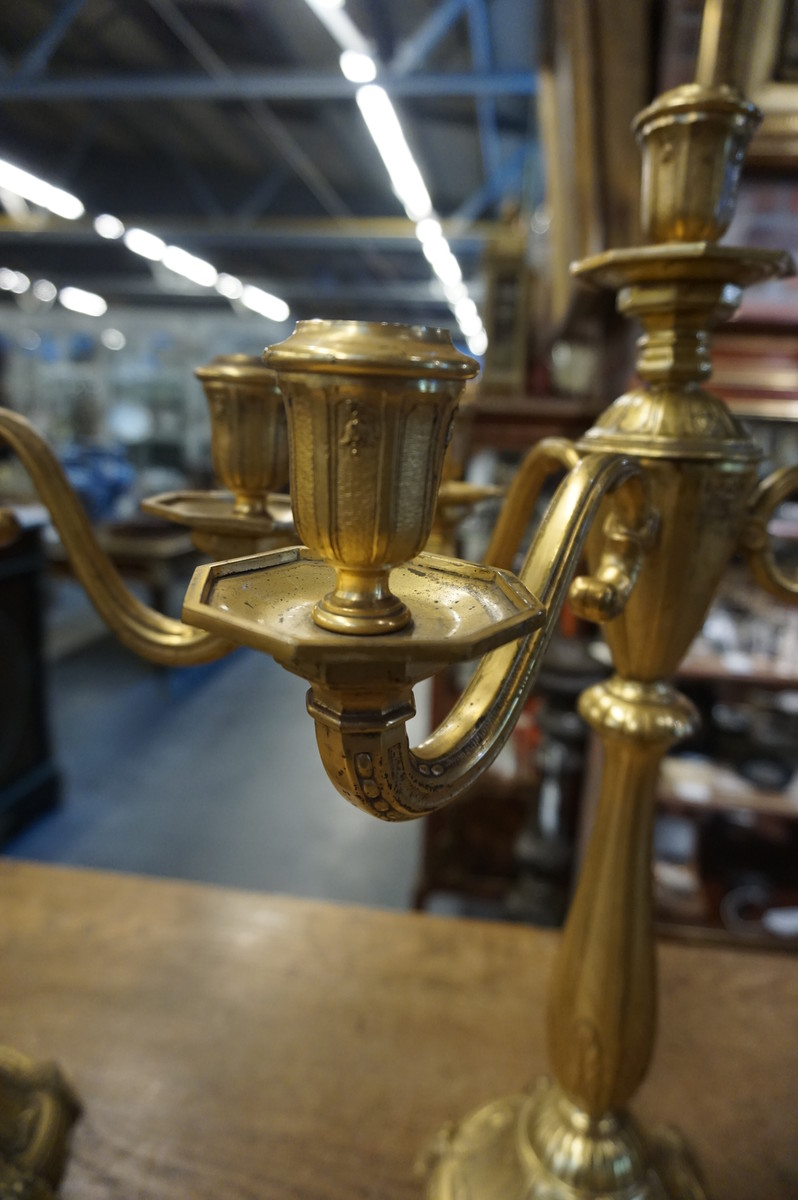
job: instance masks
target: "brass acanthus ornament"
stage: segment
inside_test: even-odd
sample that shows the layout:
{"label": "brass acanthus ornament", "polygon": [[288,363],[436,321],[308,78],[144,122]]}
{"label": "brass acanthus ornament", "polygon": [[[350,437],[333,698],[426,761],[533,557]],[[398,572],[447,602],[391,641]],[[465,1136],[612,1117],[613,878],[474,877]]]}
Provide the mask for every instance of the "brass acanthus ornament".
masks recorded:
{"label": "brass acanthus ornament", "polygon": [[[428,1196],[438,1200],[698,1200],[706,1194],[679,1134],[644,1131],[626,1109],[649,1067],[655,1031],[656,990],[651,887],[651,833],[657,773],[663,753],[695,728],[696,713],[669,681],[702,621],[731,555],[742,548],[762,585],[795,602],[798,586],[778,569],[768,543],[767,521],[777,505],[798,486],[795,468],[758,482],[758,450],[721,402],[703,387],[710,373],[709,333],[737,307],[743,287],[791,271],[788,255],[716,245],[730,219],[743,150],[758,120],[757,111],[730,88],[692,85],[660,97],[635,122],[644,157],[643,220],[651,245],[596,255],[573,268],[587,284],[618,289],[620,310],[642,322],[637,385],[617,400],[575,446],[552,438],[532,448],[509,492],[484,566],[424,553],[458,394],[476,368],[440,330],[350,322],[302,322],[289,340],[265,351],[265,368],[230,360],[202,370],[213,418],[225,427],[213,446],[217,473],[233,494],[207,503],[195,494],[159,499],[160,510],[196,528],[197,544],[210,551],[264,550],[260,539],[285,537],[268,490],[279,483],[274,376],[287,410],[293,510],[305,543],[198,568],[186,598],[183,625],[136,605],[115,577],[41,441],[20,418],[0,413],[0,430],[28,466],[87,588],[112,628],[133,648],[161,662],[198,661],[241,643],[264,650],[310,683],[307,705],[331,783],[352,803],[387,822],[417,818],[448,803],[483,772],[504,745],[526,700],[567,594],[581,614],[603,623],[616,674],[583,694],[579,708],[604,743],[604,775],[596,823],[556,962],[547,1019],[552,1081],[488,1104],[436,1138],[429,1156]],[[406,730],[414,684],[454,661],[476,658],[476,673],[449,715],[420,745],[410,748]],[[16,1197],[22,1150],[13,1137],[15,1101],[0,1062],[0,1200]],[[564,474],[516,577],[508,570],[547,475]]]}

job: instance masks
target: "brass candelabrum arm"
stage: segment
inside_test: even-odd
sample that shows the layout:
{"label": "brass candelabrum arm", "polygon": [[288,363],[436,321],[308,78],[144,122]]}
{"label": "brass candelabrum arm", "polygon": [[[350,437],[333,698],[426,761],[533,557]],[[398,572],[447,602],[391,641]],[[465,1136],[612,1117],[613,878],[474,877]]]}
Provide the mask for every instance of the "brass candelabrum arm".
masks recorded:
{"label": "brass candelabrum arm", "polygon": [[562,438],[545,438],[531,448],[521,462],[509,488],[494,528],[484,561],[491,566],[511,570],[524,534],[531,520],[545,482],[553,474],[571,471],[579,464],[580,455],[571,442]]}
{"label": "brass candelabrum arm", "polygon": [[389,688],[383,675],[370,690],[367,679],[350,691],[314,681],[308,697],[308,710],[315,721],[318,746],[328,777],[341,794],[356,806],[386,821],[402,821],[419,817],[443,807],[474,782],[496,757],[510,734],[532,686],[580,560],[585,539],[609,492],[623,498],[622,510],[634,518],[635,528],[646,528],[651,522],[640,466],[613,454],[592,454],[581,460],[561,483],[536,532],[519,577],[544,606],[547,616],[539,629],[516,642],[489,652],[479,662],[473,677],[448,716],[431,735],[411,751],[405,723],[414,710],[409,685],[401,682]]}
{"label": "brass candelabrum arm", "polygon": [[[107,555],[99,544],[81,504],[71,487],[57,459],[43,438],[23,416],[0,409],[0,437],[11,446],[30,475],[38,495],[49,511],[76,575],[103,620],[124,645],[141,657],[165,666],[187,666],[210,662],[230,652],[234,646],[213,635],[190,627],[143,604],[126,587]],[[10,536],[15,526],[6,513],[0,524],[0,535]]]}
{"label": "brass candelabrum arm", "polygon": [[743,531],[742,548],[747,556],[749,567],[755,580],[763,589],[783,602],[793,605],[798,604],[798,577],[790,578],[780,569],[774,554],[771,538],[768,532],[768,523],[776,510],[787,498],[798,493],[798,465],[780,468],[758,484],[752,496],[749,507],[749,518]]}

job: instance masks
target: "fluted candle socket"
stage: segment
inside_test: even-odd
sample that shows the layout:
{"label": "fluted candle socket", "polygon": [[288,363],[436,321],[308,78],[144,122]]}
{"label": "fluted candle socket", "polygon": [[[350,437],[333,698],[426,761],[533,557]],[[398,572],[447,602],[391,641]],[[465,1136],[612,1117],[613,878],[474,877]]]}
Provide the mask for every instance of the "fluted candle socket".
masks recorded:
{"label": "fluted candle socket", "polygon": [[643,153],[641,215],[644,237],[656,243],[716,241],[723,235],[732,219],[746,147],[761,120],[761,112],[732,88],[724,86],[710,88],[691,83],[665,93],[637,116],[632,126]]}
{"label": "fluted candle socket", "polygon": [[264,351],[264,362],[277,373],[288,416],[291,486],[294,517],[300,537],[313,552],[337,569],[337,586],[316,605],[312,619],[323,628],[350,634],[388,633],[405,627],[412,617],[405,604],[389,590],[389,570],[419,554],[430,533],[445,451],[459,397],[466,380],[477,374],[478,363],[454,349],[448,331],[424,327],[350,321],[302,321],[288,340]]}
{"label": "fluted candle socket", "polygon": [[283,401],[273,373],[265,367],[258,357],[241,354],[215,357],[211,363],[196,370],[195,375],[201,380],[209,405],[211,424],[211,445],[213,466],[218,480],[234,495],[234,513],[244,516],[268,516],[266,506],[268,494],[284,486],[288,479],[288,451],[286,422]]}

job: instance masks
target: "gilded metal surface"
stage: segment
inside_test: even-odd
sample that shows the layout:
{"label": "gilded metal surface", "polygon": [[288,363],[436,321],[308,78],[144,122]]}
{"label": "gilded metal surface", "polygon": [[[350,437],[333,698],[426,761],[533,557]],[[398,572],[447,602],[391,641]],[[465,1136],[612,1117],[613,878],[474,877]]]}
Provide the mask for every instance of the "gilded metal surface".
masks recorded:
{"label": "gilded metal surface", "polygon": [[515,576],[496,569],[424,553],[392,572],[392,586],[414,611],[414,622],[390,637],[371,643],[358,636],[329,631],[312,620],[312,610],[318,595],[334,583],[334,569],[301,546],[241,560],[198,567],[186,595],[183,612],[187,621],[268,653],[287,668],[314,682],[331,685],[337,680],[355,690],[391,681],[413,683],[440,670],[445,663],[466,661],[542,626],[544,608]]}
{"label": "gilded metal surface", "polygon": [[[488,633],[480,622],[474,631],[464,628],[476,587],[488,568],[468,563],[457,564],[459,592],[429,588],[435,577],[421,578],[416,574],[426,555],[408,564],[405,590],[417,589],[419,629],[364,640],[358,653],[352,637],[314,629],[309,613],[320,588],[319,565],[299,573],[294,552],[264,556],[260,562],[274,565],[260,577],[265,590],[253,589],[251,574],[245,595],[236,583],[222,593],[214,581],[228,570],[224,565],[197,569],[184,612],[185,617],[234,640],[260,645],[312,682],[308,708],[316,723],[317,743],[330,780],[351,803],[387,821],[414,819],[446,804],[476,779],[506,743],[535,678],[579,562],[589,529],[609,493],[623,518],[643,530],[650,517],[638,469],[618,455],[588,455],[563,480],[540,525],[518,577],[525,594],[533,594],[532,632],[505,645],[483,655],[471,680],[448,718],[419,746],[411,750],[404,724],[414,710],[410,683],[431,673],[431,664],[480,653]],[[441,610],[436,617],[438,646],[423,635],[428,622],[424,607]],[[228,568],[234,574],[247,572],[247,563]]]}
{"label": "gilded metal surface", "polygon": [[525,533],[533,516],[544,484],[553,474],[564,473],[577,466],[580,456],[569,441],[561,438],[548,438],[540,441],[528,451],[514,476],[485,554],[485,561],[507,569],[511,569]]}
{"label": "gilded metal surface", "polygon": [[361,636],[396,631],[411,622],[411,610],[389,590],[389,569],[416,556],[426,543],[431,530],[443,460],[462,386],[478,369],[476,362],[454,350],[448,331],[419,327],[359,322],[303,321],[288,340],[267,350],[263,359],[277,372],[288,415],[294,518],[302,541],[336,569],[336,586],[314,607],[313,621],[327,629]]}
{"label": "gilded metal surface", "polygon": [[232,355],[216,357],[211,363],[196,370],[195,374],[201,381],[208,401],[211,423],[211,445],[213,466],[218,479],[234,496],[234,513],[243,518],[250,516],[268,520],[267,494],[284,486],[288,480],[288,458],[287,431],[283,401],[273,373],[256,357]]}
{"label": "gilded metal surface", "polygon": [[440,1134],[418,1166],[421,1173],[431,1173],[426,1190],[430,1200],[652,1200],[707,1200],[698,1173],[682,1138],[672,1129],[660,1129],[647,1136],[628,1114],[609,1114],[591,1121],[547,1080],[540,1080],[532,1093],[512,1095],[493,1101]]}
{"label": "gilded metal surface", "polygon": [[741,538],[741,547],[747,555],[749,567],[755,579],[763,589],[782,601],[793,605],[798,604],[798,578],[786,574],[777,563],[772,540],[768,532],[768,523],[780,505],[786,500],[798,493],[798,465],[781,468],[760,483],[751,497],[749,508],[749,518],[744,527]]}
{"label": "gilded metal surface", "polygon": [[238,557],[296,544],[297,538],[288,497],[279,493],[265,493],[263,512],[240,513],[232,495],[226,492],[206,491],[177,491],[146,498],[140,506],[148,514],[189,527],[194,543],[199,550],[213,558]]}
{"label": "gilded metal surface", "polygon": [[[794,601],[797,586],[779,575],[767,541],[766,522],[778,503],[794,490],[798,476],[789,469],[756,486],[757,449],[721,403],[701,386],[711,372],[708,331],[734,311],[743,286],[790,270],[788,257],[681,240],[676,244],[610,252],[576,266],[577,275],[620,289],[619,308],[644,324],[637,369],[642,382],[609,408],[577,446],[583,454],[615,452],[640,463],[657,526],[645,544],[622,538],[616,547],[590,536],[586,551],[593,581],[627,575],[631,584],[621,611],[603,625],[618,674],[584,694],[579,708],[604,743],[604,774],[594,829],[555,965],[548,1015],[549,1052],[557,1083],[527,1100],[508,1098],[476,1113],[440,1144],[428,1194],[438,1200],[538,1197],[584,1200],[598,1196],[630,1200],[699,1200],[705,1193],[678,1134],[651,1140],[636,1128],[624,1109],[649,1069],[656,1025],[656,979],[652,930],[651,835],[657,775],[662,754],[696,727],[693,707],[667,682],[700,627],[722,572],[740,543],[747,549],[757,579],[777,594]],[[650,162],[645,223],[655,238],[718,237],[731,215],[742,147],[755,124],[754,113],[733,95],[686,87],[643,113],[637,126]]]}
{"label": "gilded metal surface", "polygon": [[505,495],[505,488],[495,485],[481,485],[458,479],[444,478],[438,490],[432,528],[424,548],[429,552],[445,555],[453,555],[457,527],[482,504],[488,500],[497,500]]}
{"label": "gilded metal surface", "polygon": [[52,1200],[66,1161],[69,1133],[80,1112],[80,1103],[58,1069],[52,1064],[35,1064],[14,1050],[0,1046],[0,1200]]}
{"label": "gilded metal surface", "polygon": [[704,239],[717,240],[725,232],[733,216],[740,173],[747,146],[762,119],[759,110],[731,87],[706,87],[696,83],[682,86],[664,94],[637,116],[633,127],[642,147],[642,227],[644,236],[655,242],[692,242]]}
{"label": "gilded metal surface", "polygon": [[[646,1136],[625,1109],[649,1067],[656,1023],[650,844],[657,773],[664,751],[695,729],[695,711],[668,681],[697,631],[732,552],[743,545],[762,584],[793,601],[797,587],[780,576],[767,543],[766,520],[798,480],[793,469],[756,486],[757,449],[720,400],[702,387],[710,373],[709,330],[734,312],[743,286],[790,270],[787,255],[714,246],[733,209],[741,153],[755,123],[755,111],[727,88],[686,87],[670,94],[642,113],[636,125],[648,167],[643,223],[662,244],[600,255],[577,266],[575,273],[595,284],[620,288],[620,310],[644,324],[637,370],[641,381],[605,412],[575,448],[553,441],[531,453],[509,498],[489,555],[495,563],[510,559],[547,473],[568,471],[541,520],[517,579],[491,568],[417,555],[429,533],[445,445],[462,383],[476,370],[438,330],[348,322],[302,322],[288,341],[267,351],[264,360],[277,372],[288,412],[293,505],[299,532],[310,547],[200,569],[188,594],[185,615],[222,637],[192,632],[136,610],[91,541],[91,532],[36,436],[21,419],[0,414],[0,429],[21,455],[58,522],[68,550],[118,626],[146,649],[187,638],[190,648],[224,647],[228,640],[259,646],[311,681],[308,705],[327,775],[348,800],[385,821],[409,820],[447,804],[485,770],[505,743],[521,711],[569,589],[579,610],[603,621],[617,674],[583,695],[580,710],[604,742],[604,773],[595,826],[556,961],[548,1017],[549,1051],[557,1083],[489,1104],[437,1139],[429,1195],[440,1200],[702,1200],[704,1192],[678,1135]],[[423,743],[411,750],[405,725],[413,712],[412,684],[449,660],[482,653],[473,677],[449,715]],[[245,416],[231,419],[225,455],[238,461]],[[589,574],[573,582],[584,550]]]}
{"label": "gilded metal surface", "polygon": [[82,505],[70,486],[56,457],[32,425],[19,415],[0,408],[0,437],[11,446],[27,470],[42,501],[48,509],[75,572],[104,622],[130,650],[151,661],[170,666],[191,665],[215,660],[232,650],[230,644],[166,616],[141,603],[126,587],[97,540]]}

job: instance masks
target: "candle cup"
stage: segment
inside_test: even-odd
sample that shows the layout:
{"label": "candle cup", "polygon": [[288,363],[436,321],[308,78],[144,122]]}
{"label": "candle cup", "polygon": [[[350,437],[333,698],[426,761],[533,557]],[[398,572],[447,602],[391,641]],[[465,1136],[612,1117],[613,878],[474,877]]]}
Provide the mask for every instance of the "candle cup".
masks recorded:
{"label": "candle cup", "polygon": [[243,516],[268,517],[266,503],[269,492],[283,487],[288,479],[288,457],[287,428],[283,400],[274,375],[256,356],[232,355],[215,357],[211,363],[194,371],[203,386],[210,409],[212,461],[217,478],[234,496],[234,513]]}
{"label": "candle cup", "polygon": [[644,235],[653,242],[717,241],[727,229],[734,213],[741,169],[747,146],[762,118],[758,109],[730,87],[708,88],[691,83],[664,94],[637,116],[632,127],[643,150],[641,216]]}
{"label": "candle cup", "polygon": [[325,629],[352,634],[387,633],[405,627],[412,617],[405,604],[389,590],[390,569],[416,556],[426,543],[431,528],[444,457],[457,404],[465,380],[476,375],[478,364],[455,349],[447,331],[423,327],[348,321],[302,321],[288,340],[265,351],[264,362],[276,371],[287,411],[293,512],[299,535],[312,552],[337,569],[336,587],[315,606],[312,620]]}

